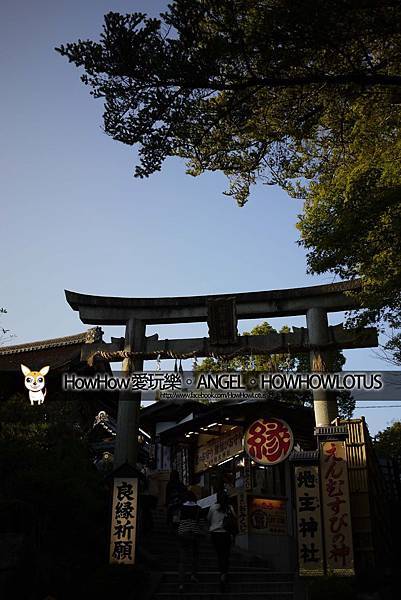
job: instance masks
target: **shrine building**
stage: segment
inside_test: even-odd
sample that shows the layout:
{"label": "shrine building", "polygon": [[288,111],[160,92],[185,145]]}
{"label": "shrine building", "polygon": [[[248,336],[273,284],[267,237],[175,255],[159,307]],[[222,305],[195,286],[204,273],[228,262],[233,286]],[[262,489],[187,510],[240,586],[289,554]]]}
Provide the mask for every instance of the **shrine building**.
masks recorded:
{"label": "shrine building", "polygon": [[[239,528],[236,544],[245,550],[268,561],[273,570],[311,575],[323,574],[328,532],[324,537],[325,518],[330,525],[332,517],[321,504],[331,504],[332,498],[325,498],[317,473],[324,469],[316,444],[313,409],[272,400],[260,401],[251,399],[240,402],[221,401],[207,405],[195,402],[158,402],[141,410],[140,425],[149,432],[154,442],[150,467],[150,492],[159,498],[159,503],[164,504],[165,489],[171,470],[177,470],[183,483],[193,490],[199,499],[200,506],[209,507],[215,500],[217,491],[223,484],[230,496],[232,504],[238,516]],[[345,445],[349,490],[343,491],[348,497],[350,515],[342,518],[348,542],[342,545],[350,551],[345,557],[333,555],[329,566],[343,575],[382,566],[391,551],[391,527],[385,501],[386,495],[385,485],[371,443],[364,418],[344,421],[338,420],[337,431],[341,431]],[[245,448],[245,434],[250,425],[262,421],[285,422],[292,436],[292,448],[286,458],[270,466],[253,460]],[[313,496],[316,485],[319,493]]]}

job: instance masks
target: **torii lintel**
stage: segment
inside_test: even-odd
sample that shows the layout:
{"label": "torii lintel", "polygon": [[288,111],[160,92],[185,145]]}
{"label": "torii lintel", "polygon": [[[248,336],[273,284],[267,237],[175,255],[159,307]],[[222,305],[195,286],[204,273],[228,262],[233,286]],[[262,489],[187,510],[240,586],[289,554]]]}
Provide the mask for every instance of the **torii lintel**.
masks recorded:
{"label": "torii lintel", "polygon": [[206,322],[208,318],[208,307],[212,301],[235,299],[236,315],[237,319],[248,319],[305,315],[312,308],[321,308],[328,312],[337,312],[361,308],[352,294],[361,290],[360,279],[346,282],[306,287],[264,291],[209,295],[165,297],[142,298],[112,297],[82,294],[71,291],[65,291],[67,301],[73,310],[79,311],[83,323],[98,325],[124,325],[130,319],[139,319],[148,324],[160,324],[194,322]]}

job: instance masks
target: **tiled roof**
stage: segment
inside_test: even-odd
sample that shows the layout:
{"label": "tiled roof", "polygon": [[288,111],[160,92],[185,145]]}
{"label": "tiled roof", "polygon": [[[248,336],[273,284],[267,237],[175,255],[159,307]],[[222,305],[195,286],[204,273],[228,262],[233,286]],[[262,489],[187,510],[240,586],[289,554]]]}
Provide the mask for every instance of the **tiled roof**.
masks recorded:
{"label": "tiled roof", "polygon": [[319,450],[302,450],[298,451],[294,450],[290,456],[290,461],[295,462],[319,462]]}
{"label": "tiled roof", "polygon": [[99,327],[94,327],[85,332],[82,332],[74,335],[26,343],[17,345],[0,347],[0,356],[10,355],[29,352],[34,352],[40,350],[44,350],[69,346],[80,344],[98,342],[102,340],[103,330]]}

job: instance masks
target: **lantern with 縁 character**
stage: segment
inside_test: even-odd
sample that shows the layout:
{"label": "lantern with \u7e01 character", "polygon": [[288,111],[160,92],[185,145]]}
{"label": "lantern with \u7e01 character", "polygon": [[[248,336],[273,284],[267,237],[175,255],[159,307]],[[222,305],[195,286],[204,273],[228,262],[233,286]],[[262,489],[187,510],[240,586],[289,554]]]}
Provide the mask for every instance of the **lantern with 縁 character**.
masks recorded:
{"label": "lantern with \u7e01 character", "polygon": [[253,461],[264,466],[273,466],[285,460],[291,452],[294,444],[294,437],[291,429],[287,423],[281,419],[277,418],[260,418],[252,423],[245,432],[244,439],[244,449]]}

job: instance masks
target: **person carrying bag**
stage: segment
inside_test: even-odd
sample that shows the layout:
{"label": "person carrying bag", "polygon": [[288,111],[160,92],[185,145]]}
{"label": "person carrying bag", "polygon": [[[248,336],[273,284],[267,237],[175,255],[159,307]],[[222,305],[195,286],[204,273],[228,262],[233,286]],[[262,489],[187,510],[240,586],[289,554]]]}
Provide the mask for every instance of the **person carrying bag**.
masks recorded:
{"label": "person carrying bag", "polygon": [[233,510],[231,505],[229,505],[223,520],[223,526],[226,531],[234,538],[238,535],[239,531],[237,518]]}
{"label": "person carrying bag", "polygon": [[184,588],[185,572],[185,565],[186,557],[190,556],[192,563],[190,581],[197,583],[199,581],[197,577],[199,558],[199,547],[201,532],[199,521],[202,509],[198,506],[196,497],[193,492],[188,492],[186,496],[186,500],[181,506],[179,517],[178,531],[179,551],[179,591],[182,592]]}
{"label": "person carrying bag", "polygon": [[185,500],[187,492],[186,486],[180,481],[178,471],[173,470],[170,475],[170,479],[166,487],[166,499],[165,503],[167,508],[167,523],[169,526],[172,533],[176,532],[179,521],[179,510],[182,503]]}
{"label": "person carrying bag", "polygon": [[220,587],[222,592],[224,592],[228,574],[230,552],[233,537],[238,534],[238,530],[237,519],[233,509],[229,502],[229,498],[226,492],[218,492],[216,503],[211,506],[208,514],[209,530],[212,542],[216,552],[220,574]]}

